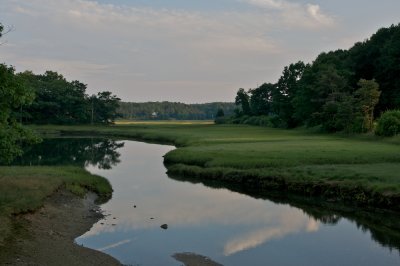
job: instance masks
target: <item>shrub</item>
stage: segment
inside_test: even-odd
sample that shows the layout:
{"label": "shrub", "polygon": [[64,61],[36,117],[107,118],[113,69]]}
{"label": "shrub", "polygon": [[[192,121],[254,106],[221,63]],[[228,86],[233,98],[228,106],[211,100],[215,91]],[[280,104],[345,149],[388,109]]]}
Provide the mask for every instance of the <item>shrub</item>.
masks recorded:
{"label": "shrub", "polygon": [[382,115],[378,121],[377,126],[375,132],[376,135],[383,136],[392,136],[396,135],[400,133],[400,110],[389,110],[391,111],[387,111],[383,114]]}

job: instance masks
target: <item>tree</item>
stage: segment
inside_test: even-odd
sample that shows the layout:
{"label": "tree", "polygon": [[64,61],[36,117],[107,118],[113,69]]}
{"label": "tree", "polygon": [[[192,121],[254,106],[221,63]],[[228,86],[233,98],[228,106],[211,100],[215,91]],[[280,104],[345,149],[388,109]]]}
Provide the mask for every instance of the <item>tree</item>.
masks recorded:
{"label": "tree", "polygon": [[[0,64],[0,163],[8,163],[12,161],[14,157],[22,154],[22,146],[26,144],[37,142],[39,139],[30,131],[24,128],[17,121],[13,115],[13,111],[23,105],[28,104],[32,101],[34,96],[32,92],[25,87],[23,82],[15,76],[15,70],[13,67],[9,67],[4,64]],[[0,23],[0,38],[3,34],[4,27]]]}
{"label": "tree", "polygon": [[379,90],[379,84],[374,80],[369,80],[361,79],[358,83],[359,89],[355,92],[355,96],[357,100],[358,105],[362,113],[364,118],[363,127],[363,131],[372,131],[373,127],[374,115],[374,107],[378,104],[381,93]]}
{"label": "tree", "polygon": [[225,116],[224,111],[222,108],[220,108],[217,110],[216,117],[216,118],[220,118]]}
{"label": "tree", "polygon": [[22,146],[28,144],[34,143],[40,140],[34,135],[32,131],[26,129],[17,121],[13,115],[13,110],[18,110],[21,106],[26,105],[32,102],[34,95],[15,74],[15,69],[0,63],[0,163],[8,163],[12,161],[14,157],[22,154]]}
{"label": "tree", "polygon": [[76,80],[69,82],[59,73],[52,71],[47,71],[42,75],[36,75],[29,71],[21,73],[17,76],[26,83],[36,94],[36,98],[30,107],[27,106],[24,119],[30,123],[41,124],[85,124],[90,122],[107,124],[113,122],[119,115],[117,111],[120,99],[110,92],[102,92],[97,95],[89,97],[86,93],[87,85]]}
{"label": "tree", "polygon": [[284,68],[282,75],[278,81],[276,91],[275,89],[272,93],[273,102],[272,100],[272,109],[274,113],[280,117],[287,125],[287,127],[292,128],[298,125],[293,116],[295,111],[293,104],[293,100],[298,90],[299,86],[299,82],[303,75],[306,66],[301,60]]}
{"label": "tree", "polygon": [[276,85],[275,84],[267,83],[262,84],[260,87],[255,89],[249,90],[250,98],[250,106],[251,112],[252,114],[257,116],[262,115],[269,115],[271,111],[272,95],[272,94],[275,89]]}
{"label": "tree", "polygon": [[91,114],[91,123],[109,124],[114,122],[116,118],[121,117],[121,115],[116,111],[119,107],[120,98],[108,91],[103,91],[105,92],[100,92],[96,95],[92,95],[89,99],[90,105],[89,110]]}
{"label": "tree", "polygon": [[251,115],[251,112],[249,100],[249,96],[247,92],[242,88],[238,90],[237,95],[235,99],[235,103],[236,105],[240,105],[242,109],[242,114],[245,115]]}
{"label": "tree", "polygon": [[336,57],[333,55],[321,54],[313,64],[305,69],[299,84],[299,87],[293,99],[293,105],[295,110],[293,115],[296,120],[309,126],[313,126],[320,125],[323,120],[322,115],[323,107],[328,100],[330,95],[349,91],[349,87],[346,78],[336,66],[331,63],[327,63],[328,59],[333,60],[329,57]]}

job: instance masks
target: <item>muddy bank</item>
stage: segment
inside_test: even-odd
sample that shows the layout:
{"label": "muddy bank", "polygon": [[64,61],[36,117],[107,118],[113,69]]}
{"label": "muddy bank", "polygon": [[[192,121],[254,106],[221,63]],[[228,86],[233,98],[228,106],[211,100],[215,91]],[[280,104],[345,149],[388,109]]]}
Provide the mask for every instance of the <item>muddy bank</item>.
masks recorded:
{"label": "muddy bank", "polygon": [[85,199],[81,199],[66,191],[59,191],[47,200],[42,208],[32,214],[26,214],[15,217],[14,221],[15,225],[14,227],[15,235],[10,238],[6,246],[0,246],[0,264],[3,265],[31,266],[36,265],[61,265],[69,266],[76,265],[121,265],[118,261],[110,256],[97,251],[82,247],[74,243],[74,239],[86,232],[91,228],[93,224],[103,217],[95,203],[96,195],[92,193],[88,194]]}

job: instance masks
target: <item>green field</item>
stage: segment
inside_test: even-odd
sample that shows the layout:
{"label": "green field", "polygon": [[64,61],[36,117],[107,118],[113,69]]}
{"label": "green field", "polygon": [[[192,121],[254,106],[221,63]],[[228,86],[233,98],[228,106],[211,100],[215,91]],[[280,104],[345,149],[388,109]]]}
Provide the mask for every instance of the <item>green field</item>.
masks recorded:
{"label": "green field", "polygon": [[62,127],[48,126],[35,128],[43,132],[59,132],[81,134],[99,134],[129,139],[134,139],[173,144],[179,148],[165,155],[165,161],[170,174],[189,178],[193,177],[219,180],[238,183],[268,192],[270,190],[280,190],[321,197],[334,201],[349,201],[365,205],[373,205],[397,209],[400,197],[400,138],[380,139],[369,135],[353,136],[317,134],[304,130],[286,130],[236,125],[217,125],[166,123],[161,124],[137,123],[133,125],[120,125],[109,127],[92,127],[86,126]]}
{"label": "green field", "polygon": [[12,215],[34,211],[42,206],[44,200],[60,188],[64,188],[79,196],[84,196],[88,190],[95,192],[100,196],[100,200],[106,200],[111,197],[112,189],[109,182],[105,178],[88,173],[86,170],[76,167],[16,167],[0,166],[0,246],[5,237],[9,237],[12,229]]}

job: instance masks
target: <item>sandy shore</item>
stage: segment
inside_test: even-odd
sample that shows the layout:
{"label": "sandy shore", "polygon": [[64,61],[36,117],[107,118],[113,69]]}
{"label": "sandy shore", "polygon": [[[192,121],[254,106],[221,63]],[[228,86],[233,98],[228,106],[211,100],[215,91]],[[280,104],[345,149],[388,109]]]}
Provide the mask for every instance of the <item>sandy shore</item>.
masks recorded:
{"label": "sandy shore", "polygon": [[89,193],[85,199],[81,199],[64,190],[56,193],[45,202],[44,207],[32,214],[26,214],[15,217],[15,230],[16,234],[7,246],[0,248],[0,265],[32,266],[36,265],[45,266],[53,266],[108,265],[121,265],[117,260],[103,253],[80,246],[74,243],[74,239],[89,230],[95,222],[102,218],[102,214],[96,211],[99,209],[95,203],[96,195]]}

